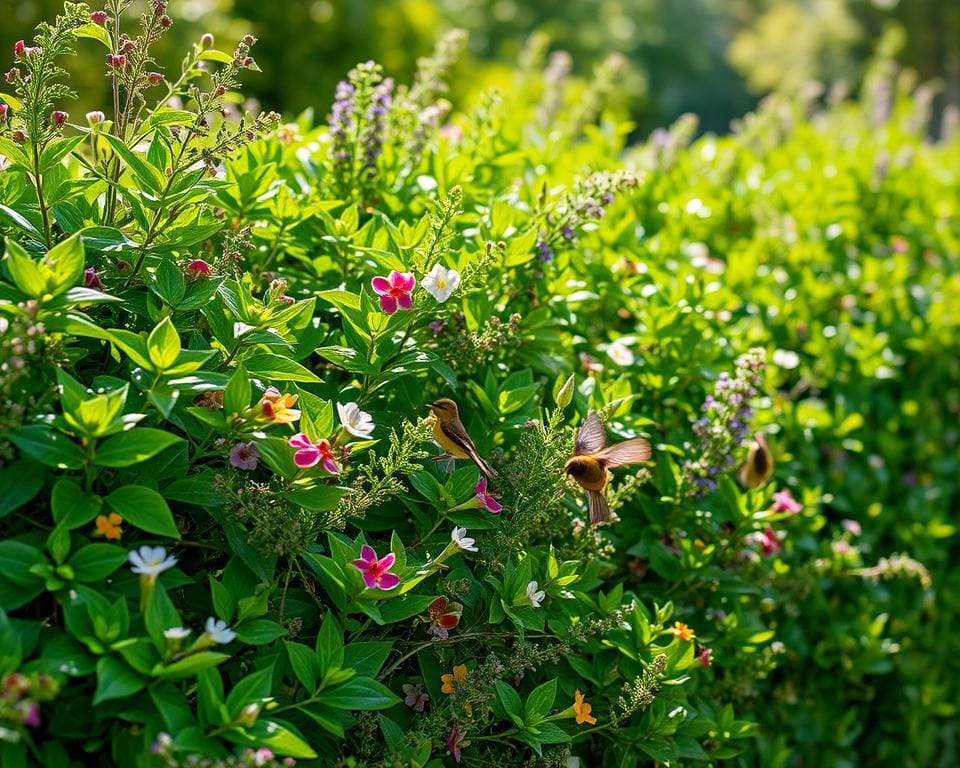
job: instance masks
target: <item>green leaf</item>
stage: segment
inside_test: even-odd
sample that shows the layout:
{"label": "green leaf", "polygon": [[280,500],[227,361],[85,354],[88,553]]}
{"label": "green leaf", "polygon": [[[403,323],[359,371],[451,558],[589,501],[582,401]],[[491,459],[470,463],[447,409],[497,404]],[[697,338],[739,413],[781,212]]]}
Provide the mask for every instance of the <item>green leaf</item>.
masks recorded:
{"label": "green leaf", "polygon": [[553,706],[556,697],[557,687],[557,680],[555,678],[534,689],[529,696],[524,707],[524,722],[529,724],[533,722],[537,722],[548,715]]}
{"label": "green leaf", "polygon": [[32,574],[31,570],[34,565],[46,563],[42,550],[17,540],[10,539],[0,542],[0,574],[11,582],[20,586],[29,586],[36,583],[37,577]]}
{"label": "green leaf", "polygon": [[498,679],[495,683],[495,687],[498,698],[508,715],[516,716],[518,718],[522,718],[523,708],[520,697],[514,688],[507,683]]}
{"label": "green leaf", "polygon": [[104,656],[97,662],[97,681],[92,704],[97,705],[109,700],[124,698],[131,696],[144,688],[146,684],[144,680],[125,664],[109,656]]}
{"label": "green leaf", "polygon": [[250,378],[244,365],[240,364],[230,378],[224,393],[223,410],[228,417],[243,411],[250,405],[252,393]]}
{"label": "green leaf", "polygon": [[169,307],[177,307],[186,294],[186,281],[182,272],[171,259],[164,259],[158,266],[153,277],[153,287],[155,291]]}
{"label": "green leaf", "polygon": [[315,651],[304,644],[293,642],[284,642],[290,664],[297,678],[309,693],[316,691],[318,682],[322,674],[321,668]]}
{"label": "green leaf", "polygon": [[39,463],[26,459],[19,459],[0,468],[0,487],[4,491],[0,499],[0,518],[16,510],[33,499],[43,486],[47,473],[46,469]]}
{"label": "green leaf", "polygon": [[358,675],[373,677],[379,674],[380,670],[388,657],[393,645],[393,641],[358,641],[347,644],[344,649],[343,667],[355,670]]}
{"label": "green leaf", "polygon": [[238,624],[233,628],[239,640],[249,645],[264,645],[282,637],[287,634],[287,630],[279,623],[265,619],[249,619]]}
{"label": "green leaf", "polygon": [[397,622],[425,612],[430,604],[434,601],[435,596],[407,594],[399,597],[393,597],[384,602],[381,608],[381,614],[385,622],[390,623]]}
{"label": "green leaf", "polygon": [[95,464],[99,466],[116,467],[124,467],[142,462],[154,456],[174,444],[183,442],[183,438],[162,430],[144,427],[139,427],[111,437],[98,446],[95,455]]}
{"label": "green leaf", "polygon": [[45,295],[47,286],[47,279],[40,265],[33,260],[22,247],[9,237],[6,240],[6,266],[15,285],[21,292],[32,298],[41,298]]}
{"label": "green leaf", "polygon": [[82,281],[85,263],[84,248],[79,234],[75,234],[56,245],[46,254],[45,261],[51,265],[51,279],[48,290],[54,297],[65,292]]}
{"label": "green leaf", "polygon": [[216,615],[223,620],[229,623],[233,618],[235,612],[236,604],[233,596],[228,588],[221,582],[214,578],[209,578],[213,605]]}
{"label": "green leaf", "polygon": [[272,686],[274,667],[272,665],[251,674],[239,681],[233,688],[227,698],[226,705],[231,718],[234,719],[238,718],[244,708],[251,703],[261,703],[270,698]]}
{"label": "green leaf", "polygon": [[[180,354],[181,349],[179,336],[170,318],[166,316],[152,331],[147,340],[147,348],[150,359],[157,371],[164,371],[172,369]],[[179,373],[182,371],[170,371]]]}
{"label": "green leaf", "polygon": [[74,553],[68,562],[74,572],[74,578],[78,581],[98,581],[107,577],[128,560],[128,553],[125,548],[111,544],[101,543],[94,543],[81,548]]}
{"label": "green leaf", "polygon": [[252,743],[260,747],[265,746],[278,755],[287,756],[299,759],[312,759],[317,758],[317,754],[301,736],[295,733],[291,725],[278,720],[258,719],[254,725],[245,730],[252,739]]}
{"label": "green leaf", "polygon": [[154,676],[163,679],[181,679],[191,677],[202,671],[217,666],[230,658],[229,654],[207,651],[202,651],[190,655],[154,671]]}
{"label": "green leaf", "polygon": [[48,466],[63,469],[79,469],[85,464],[85,456],[81,447],[62,434],[45,425],[26,425],[14,429],[7,433],[7,439],[29,456]]}
{"label": "green leaf", "polygon": [[328,511],[335,508],[338,502],[346,493],[347,489],[329,485],[317,485],[312,488],[301,490],[294,490],[283,494],[284,498],[289,501],[311,511],[318,512]]}
{"label": "green leaf", "polygon": [[147,532],[179,539],[180,535],[166,501],[155,491],[147,487],[136,485],[129,485],[117,489],[104,498],[107,505],[132,525]]}
{"label": "green leaf", "polygon": [[387,709],[399,703],[400,699],[387,688],[375,680],[369,677],[357,676],[346,682],[324,691],[323,700],[324,705],[340,709],[354,711],[369,711]]}
{"label": "green leaf", "polygon": [[150,192],[159,197],[166,184],[166,180],[159,171],[151,166],[140,156],[127,147],[121,139],[106,132],[101,132],[100,138],[108,144],[134,174],[140,183]]}
{"label": "green leaf", "polygon": [[316,640],[316,653],[321,674],[325,675],[332,671],[342,668],[344,659],[343,631],[332,611],[328,611],[324,618]]}
{"label": "green leaf", "polygon": [[301,365],[285,357],[267,353],[260,353],[244,359],[244,363],[250,374],[263,377],[269,380],[278,381],[287,381],[307,383],[320,383],[321,379]]}

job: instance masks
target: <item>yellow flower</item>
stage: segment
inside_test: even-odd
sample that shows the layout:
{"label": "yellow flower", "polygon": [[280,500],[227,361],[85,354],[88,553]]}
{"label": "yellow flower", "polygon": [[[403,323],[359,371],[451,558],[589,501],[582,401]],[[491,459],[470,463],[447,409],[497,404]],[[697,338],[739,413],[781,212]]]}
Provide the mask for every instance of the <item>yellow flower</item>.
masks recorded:
{"label": "yellow flower", "polygon": [[585,723],[593,725],[597,722],[596,718],[591,716],[592,706],[584,701],[584,697],[579,690],[575,690],[575,700],[573,707],[578,725]]}
{"label": "yellow flower", "polygon": [[677,621],[671,630],[675,636],[684,641],[690,641],[694,639],[695,635],[694,630],[684,623]]}
{"label": "yellow flower", "polygon": [[120,526],[123,520],[119,514],[110,512],[109,516],[105,515],[98,515],[95,521],[96,533],[112,540],[119,540],[122,534],[122,530]]}
{"label": "yellow flower", "polygon": [[442,686],[441,691],[446,694],[452,694],[456,688],[465,683],[467,674],[467,669],[465,665],[455,665],[452,674],[448,673],[441,675]]}
{"label": "yellow flower", "polygon": [[261,407],[264,417],[275,423],[288,424],[297,421],[301,415],[301,411],[292,407],[298,402],[298,395],[286,393],[281,394],[275,387],[271,387],[266,390],[261,400]]}

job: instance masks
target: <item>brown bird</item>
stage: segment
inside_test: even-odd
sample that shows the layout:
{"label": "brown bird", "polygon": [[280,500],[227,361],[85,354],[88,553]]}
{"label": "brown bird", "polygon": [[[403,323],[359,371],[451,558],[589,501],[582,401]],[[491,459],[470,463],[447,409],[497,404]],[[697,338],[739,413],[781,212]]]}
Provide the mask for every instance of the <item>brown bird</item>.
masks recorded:
{"label": "brown bird", "polygon": [[442,398],[427,406],[433,413],[435,417],[433,428],[434,438],[446,453],[437,459],[451,457],[457,459],[468,459],[474,462],[485,475],[492,480],[498,474],[479,454],[473,442],[460,419],[459,410],[457,405],[452,399]]}
{"label": "brown bird", "polygon": [[749,450],[746,461],[740,470],[738,479],[742,485],[748,488],[756,488],[766,483],[772,475],[773,469],[773,460],[764,435],[758,432],[755,436],[755,443]]}
{"label": "brown bird", "polygon": [[606,435],[603,425],[595,411],[590,411],[575,440],[574,454],[564,466],[564,471],[587,492],[592,526],[609,519],[610,511],[606,498],[606,488],[611,476],[609,469],[650,460],[653,453],[648,441],[640,436],[606,447]]}

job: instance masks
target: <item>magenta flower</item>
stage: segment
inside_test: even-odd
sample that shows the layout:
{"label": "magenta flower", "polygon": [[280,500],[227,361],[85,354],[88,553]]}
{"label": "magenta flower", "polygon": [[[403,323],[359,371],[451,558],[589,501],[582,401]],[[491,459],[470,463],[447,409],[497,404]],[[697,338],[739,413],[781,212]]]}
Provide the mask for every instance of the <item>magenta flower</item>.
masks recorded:
{"label": "magenta flower", "polygon": [[368,588],[386,590],[392,589],[400,583],[400,577],[388,572],[396,560],[393,552],[386,554],[382,559],[378,559],[375,550],[367,544],[362,546],[360,559],[352,561],[352,565],[360,570],[365,584]]}
{"label": "magenta flower", "polygon": [[248,442],[238,442],[231,450],[229,456],[229,460],[232,465],[238,469],[249,471],[255,470],[257,466],[260,456],[257,446],[252,440]]}
{"label": "magenta flower", "polygon": [[458,721],[454,721],[452,729],[447,740],[447,746],[448,750],[453,756],[458,765],[461,761],[461,746],[464,746],[464,738],[465,734],[460,730]]}
{"label": "magenta flower", "polygon": [[416,279],[412,273],[403,273],[393,270],[388,277],[377,276],[372,279],[371,284],[374,290],[380,297],[380,304],[383,311],[391,315],[397,311],[398,307],[407,310],[412,309],[412,301],[411,294],[416,285]]}
{"label": "magenta flower", "polygon": [[22,723],[28,727],[35,728],[41,724],[41,720],[40,707],[36,702],[30,701],[21,702],[18,706],[22,713]]}
{"label": "magenta flower", "polygon": [[849,519],[845,519],[841,522],[844,529],[854,536],[860,535],[862,530],[860,524],[855,520]]}
{"label": "magenta flower", "polygon": [[289,445],[295,449],[294,460],[297,466],[301,468],[309,468],[321,463],[326,471],[332,474],[339,474],[341,470],[334,459],[331,445],[327,439],[321,439],[314,444],[306,434],[301,432],[288,439]]}
{"label": "magenta flower", "polygon": [[476,497],[485,508],[490,512],[494,514],[498,514],[503,510],[502,506],[497,500],[493,492],[487,492],[487,477],[481,476],[475,488]]}
{"label": "magenta flower", "polygon": [[84,272],[84,286],[91,289],[102,290],[104,289],[102,282],[95,268],[91,266],[86,268]]}
{"label": "magenta flower", "polygon": [[773,513],[783,513],[796,514],[800,512],[803,508],[802,504],[793,499],[789,489],[783,489],[785,490],[774,493],[773,498],[774,501],[772,509]]}
{"label": "magenta flower", "polygon": [[769,558],[777,554],[783,549],[777,534],[769,525],[764,531],[751,534],[747,537],[750,544],[759,545],[763,557]]}
{"label": "magenta flower", "polygon": [[712,653],[712,649],[706,646],[700,646],[696,655],[696,658],[702,667],[708,667],[712,666],[713,660]]}
{"label": "magenta flower", "polygon": [[202,279],[210,276],[212,269],[208,263],[201,259],[197,259],[192,261],[186,266],[185,271],[187,276],[192,279]]}

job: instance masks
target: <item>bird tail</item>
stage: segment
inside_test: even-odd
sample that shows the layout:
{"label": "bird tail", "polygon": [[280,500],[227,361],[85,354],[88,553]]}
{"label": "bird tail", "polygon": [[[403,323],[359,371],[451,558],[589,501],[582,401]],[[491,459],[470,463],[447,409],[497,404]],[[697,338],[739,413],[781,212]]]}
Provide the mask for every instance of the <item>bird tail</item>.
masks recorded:
{"label": "bird tail", "polygon": [[491,480],[497,477],[497,472],[474,450],[469,450],[469,455],[472,460],[485,475]]}
{"label": "bird tail", "polygon": [[610,509],[604,492],[592,491],[588,491],[587,494],[591,521],[591,525],[596,525],[609,519],[610,515]]}

